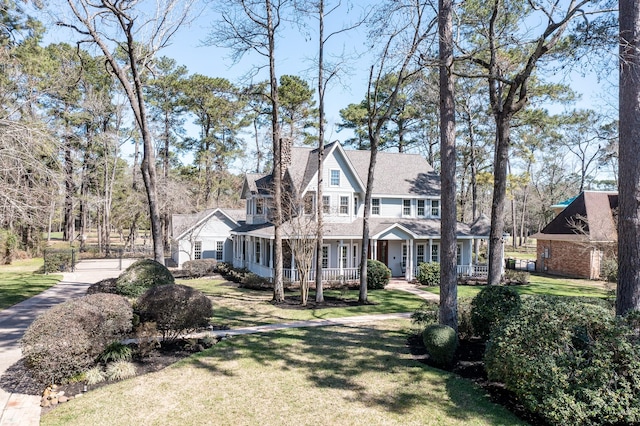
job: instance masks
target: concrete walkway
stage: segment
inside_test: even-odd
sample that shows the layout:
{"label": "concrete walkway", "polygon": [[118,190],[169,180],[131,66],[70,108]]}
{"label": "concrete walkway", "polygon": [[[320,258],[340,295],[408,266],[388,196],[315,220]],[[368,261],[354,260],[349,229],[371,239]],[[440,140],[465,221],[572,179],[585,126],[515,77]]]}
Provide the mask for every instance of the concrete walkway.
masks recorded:
{"label": "concrete walkway", "polygon": [[[119,259],[109,259],[107,260],[83,260],[76,267],[75,272],[65,273],[62,280],[56,285],[33,297],[6,309],[0,311],[0,376],[22,357],[19,341],[24,332],[35,318],[50,307],[75,297],[83,296],[90,285],[105,278],[116,277],[121,273]],[[40,424],[40,396],[15,394],[0,389],[0,426],[18,425],[23,426],[34,426]],[[133,260],[123,258],[122,269],[126,268]]]}
{"label": "concrete walkway", "polygon": [[[19,340],[32,321],[40,314],[52,306],[63,302],[71,298],[83,296],[90,285],[105,278],[116,277],[121,273],[119,260],[84,260],[77,265],[75,273],[65,273],[63,279],[56,285],[40,294],[4,310],[0,311],[0,376],[11,366],[21,358]],[[410,317],[411,313],[396,313],[392,314],[367,315],[319,320],[301,321],[266,325],[229,330],[208,331],[200,334],[220,337],[229,337],[237,335],[259,333],[293,328],[346,325]],[[0,388],[0,426],[37,426],[40,422],[40,396],[9,393]],[[387,288],[409,292],[427,300],[438,302],[440,296],[418,289],[415,285],[402,280],[392,280]],[[133,260],[123,260],[122,270],[130,265]]]}

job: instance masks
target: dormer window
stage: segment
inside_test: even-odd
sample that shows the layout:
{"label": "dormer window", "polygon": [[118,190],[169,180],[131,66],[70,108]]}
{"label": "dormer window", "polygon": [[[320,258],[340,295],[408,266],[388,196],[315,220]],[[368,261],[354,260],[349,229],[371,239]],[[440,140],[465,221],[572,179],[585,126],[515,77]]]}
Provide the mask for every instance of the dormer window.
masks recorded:
{"label": "dormer window", "polygon": [[330,185],[333,186],[340,186],[340,170],[336,169],[330,171]]}
{"label": "dormer window", "polygon": [[440,204],[439,200],[431,200],[431,216],[436,217],[440,217]]}
{"label": "dormer window", "polygon": [[312,215],[314,212],[314,194],[310,193],[306,193],[304,197],[303,202],[303,206],[304,214],[307,215]]}
{"label": "dormer window", "polygon": [[261,198],[257,198],[256,201],[256,214],[258,215],[262,215],[264,212],[264,200]]}

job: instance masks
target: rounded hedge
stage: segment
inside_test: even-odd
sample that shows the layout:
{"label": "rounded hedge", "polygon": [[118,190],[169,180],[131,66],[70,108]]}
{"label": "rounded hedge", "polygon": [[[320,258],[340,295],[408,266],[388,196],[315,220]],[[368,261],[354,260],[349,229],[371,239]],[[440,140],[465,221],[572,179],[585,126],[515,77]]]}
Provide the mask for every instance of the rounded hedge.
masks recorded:
{"label": "rounded hedge", "polygon": [[93,294],[69,301],[53,307],[41,314],[27,329],[21,341],[22,351],[26,366],[31,370],[33,377],[44,383],[50,384],[75,375],[90,367],[109,344],[122,338],[131,330],[132,308],[124,297],[111,294]]}
{"label": "rounded hedge", "polygon": [[155,322],[158,330],[162,332],[163,340],[172,340],[178,338],[181,334],[193,331],[200,327],[208,325],[210,317],[214,314],[211,301],[205,294],[198,290],[188,286],[171,284],[153,287],[147,290],[138,300],[136,307],[142,322]]}
{"label": "rounded hedge", "polygon": [[510,314],[517,311],[521,304],[520,295],[512,288],[503,286],[491,285],[482,289],[473,299],[471,305],[471,320],[475,333],[486,340],[494,328]]}
{"label": "rounded hedge", "polygon": [[438,324],[433,324],[426,327],[422,335],[424,343],[431,360],[437,365],[445,367],[451,365],[454,359],[458,343],[457,335],[454,329],[446,325]]}
{"label": "rounded hedge", "polygon": [[490,379],[502,381],[529,410],[540,415],[550,424],[638,424],[640,420],[640,351],[637,335],[626,319],[615,317],[612,311],[598,305],[566,297],[537,296],[524,298],[518,314],[509,316],[492,334],[485,353],[485,367]]}
{"label": "rounded hedge", "polygon": [[117,294],[129,297],[138,297],[148,289],[155,286],[174,284],[175,280],[170,271],[163,265],[151,259],[142,259],[132,264],[117,278],[115,286]]}
{"label": "rounded hedge", "polygon": [[421,285],[430,286],[438,286],[440,283],[440,263],[430,262],[427,263],[423,262],[419,264],[418,270],[418,274],[416,278]]}
{"label": "rounded hedge", "polygon": [[377,260],[367,259],[367,289],[384,289],[389,282],[391,275],[391,270],[383,263]]}

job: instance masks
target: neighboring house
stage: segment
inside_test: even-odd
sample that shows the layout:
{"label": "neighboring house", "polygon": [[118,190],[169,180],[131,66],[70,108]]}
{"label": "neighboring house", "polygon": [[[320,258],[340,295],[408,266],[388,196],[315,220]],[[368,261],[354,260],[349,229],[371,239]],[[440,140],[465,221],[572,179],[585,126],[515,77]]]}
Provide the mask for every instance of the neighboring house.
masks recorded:
{"label": "neighboring house", "polygon": [[[390,268],[393,276],[402,276],[410,280],[415,277],[420,262],[439,262],[441,254],[440,245],[441,208],[440,197],[440,178],[422,156],[411,154],[397,154],[381,152],[377,158],[371,204],[369,257],[380,260]],[[362,245],[364,202],[370,152],[345,150],[338,142],[326,145],[322,172],[323,186],[323,223],[324,237],[322,253],[323,280],[358,280]],[[274,227],[270,222],[273,206],[272,176],[268,174],[246,174],[241,196],[246,201],[246,222],[230,230],[233,242],[232,259],[234,267],[244,267],[263,277],[273,277],[274,253]],[[296,219],[287,221],[282,228],[283,241],[303,234],[308,238],[313,239],[312,227],[301,230],[299,218],[314,223],[317,199],[317,181],[318,153],[317,149],[294,147],[283,177],[288,200],[293,200],[294,206],[288,208]],[[459,274],[474,275],[479,270],[472,263],[473,239],[488,239],[489,229],[487,218],[481,218],[471,226],[461,223],[457,224],[457,261]],[[283,243],[283,274],[285,279],[297,281],[295,260],[288,245]],[[315,279],[313,270],[310,279]]]}
{"label": "neighboring house", "polygon": [[557,275],[595,279],[600,277],[602,261],[608,257],[615,256],[617,249],[617,226],[618,194],[614,192],[585,191],[576,197],[539,233],[532,235],[537,241],[537,254],[536,271]]}
{"label": "neighboring house", "polygon": [[199,259],[215,259],[219,261],[232,262],[232,250],[233,246],[230,231],[242,225],[246,215],[245,210],[229,209],[222,209],[216,208],[193,214],[178,214],[172,216],[172,229],[171,258],[179,268],[185,261]]}

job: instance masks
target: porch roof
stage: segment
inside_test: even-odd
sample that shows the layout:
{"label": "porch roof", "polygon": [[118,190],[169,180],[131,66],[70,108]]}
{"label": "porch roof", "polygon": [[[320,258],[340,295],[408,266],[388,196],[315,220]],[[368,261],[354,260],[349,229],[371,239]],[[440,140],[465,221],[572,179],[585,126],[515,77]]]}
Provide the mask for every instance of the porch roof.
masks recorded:
{"label": "porch roof", "polygon": [[[412,239],[419,239],[440,238],[440,231],[441,221],[437,219],[399,219],[395,220],[391,218],[371,218],[369,222],[370,236],[374,237],[395,227],[411,233]],[[324,222],[324,239],[362,239],[363,219],[359,218],[352,222],[346,223]],[[244,234],[264,238],[274,238],[274,226],[269,223],[254,225],[243,224],[233,230],[233,234]],[[458,238],[488,238],[488,235],[474,235],[470,226],[458,221],[456,234]],[[291,223],[287,222],[283,226],[283,239],[296,234]]]}

